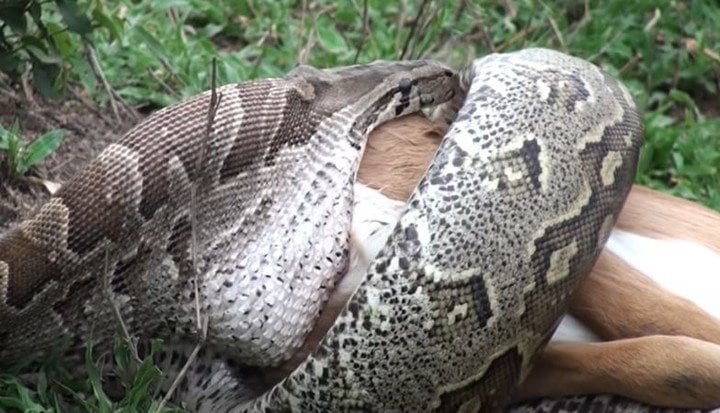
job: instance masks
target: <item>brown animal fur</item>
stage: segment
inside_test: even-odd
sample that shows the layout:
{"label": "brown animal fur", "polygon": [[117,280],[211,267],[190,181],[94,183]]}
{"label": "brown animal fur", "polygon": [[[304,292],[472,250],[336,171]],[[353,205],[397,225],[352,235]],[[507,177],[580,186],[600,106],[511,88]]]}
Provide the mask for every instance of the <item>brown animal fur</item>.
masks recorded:
{"label": "brown animal fur", "polygon": [[617,394],[650,404],[668,407],[691,408],[712,408],[720,404],[720,382],[717,377],[720,366],[720,345],[684,336],[653,335],[643,337],[596,343],[552,343],[545,349],[530,375],[524,382],[517,399],[521,400],[537,397],[550,397],[575,394]]}
{"label": "brown animal fur", "polygon": [[718,231],[720,227],[720,215],[704,206],[679,198],[670,196],[644,187],[634,186],[615,227],[631,232],[659,239],[679,239],[695,241],[720,253],[720,238]]}
{"label": "brown animal fur", "polygon": [[379,191],[389,198],[403,201],[407,200],[431,163],[445,130],[420,115],[409,115],[384,124],[375,129],[368,139],[364,155],[361,162],[357,178],[359,182]]}

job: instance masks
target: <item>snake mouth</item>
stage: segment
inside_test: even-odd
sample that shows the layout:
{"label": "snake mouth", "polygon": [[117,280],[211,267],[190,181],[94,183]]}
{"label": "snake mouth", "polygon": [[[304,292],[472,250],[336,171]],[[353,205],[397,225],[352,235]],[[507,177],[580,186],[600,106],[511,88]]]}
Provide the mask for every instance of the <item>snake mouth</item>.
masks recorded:
{"label": "snake mouth", "polygon": [[354,187],[353,218],[350,234],[350,261],[347,271],[342,274],[302,347],[295,352],[292,357],[277,368],[269,369],[265,372],[265,379],[268,385],[273,385],[291,374],[319,345],[363,280],[371,262],[386,243],[394,227],[405,209],[406,203],[432,163],[447,126],[440,122],[434,123],[422,114],[412,114],[383,123],[370,133]]}

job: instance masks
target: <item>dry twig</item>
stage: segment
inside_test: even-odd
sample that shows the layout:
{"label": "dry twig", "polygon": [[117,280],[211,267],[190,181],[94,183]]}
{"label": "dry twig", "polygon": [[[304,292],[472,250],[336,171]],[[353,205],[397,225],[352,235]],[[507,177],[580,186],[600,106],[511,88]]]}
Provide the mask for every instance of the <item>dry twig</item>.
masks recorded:
{"label": "dry twig", "polygon": [[209,147],[210,135],[217,111],[223,95],[217,93],[216,78],[216,62],[213,58],[211,79],[212,85],[210,103],[208,109],[206,127],[195,167],[195,181],[191,188],[190,212],[191,228],[191,257],[194,280],[194,291],[197,335],[198,333],[198,341],[190,355],[154,412],[159,413],[170,399],[197,356],[207,338],[209,320],[207,316],[203,317],[201,313],[200,291],[199,284],[200,280],[198,266],[198,242],[197,231],[199,227],[197,215],[198,206],[197,197],[197,189],[201,184],[203,176],[201,172]]}
{"label": "dry twig", "polygon": [[86,40],[84,44],[86,58],[97,80],[103,87],[107,93],[111,109],[117,123],[121,123],[121,119],[117,103],[115,99],[116,95],[112,87],[107,80],[97,58],[95,50],[92,44]]}
{"label": "dry twig", "polygon": [[136,341],[131,335],[124,321],[118,305],[112,297],[110,286],[109,250],[109,246],[106,246],[105,250],[104,259],[103,284],[103,293],[105,294],[107,301],[111,304],[116,320],[117,320],[134,360],[139,364],[143,363],[137,350]]}
{"label": "dry twig", "polygon": [[31,67],[32,66],[28,65],[25,71],[21,76],[21,83],[23,92],[25,96],[25,99],[29,102],[32,107],[37,108],[38,105],[33,96],[32,89],[29,80],[31,75],[30,74]]}
{"label": "dry twig", "polygon": [[409,45],[415,34],[416,29],[423,15],[426,6],[428,2],[427,0],[423,0],[419,8],[416,16],[411,27],[410,26],[410,31],[407,37],[401,52],[399,59],[404,59],[408,49]]}
{"label": "dry twig", "polygon": [[366,39],[370,36],[371,33],[369,20],[368,16],[368,0],[363,0],[363,13],[362,17],[363,25],[363,35],[360,42],[357,47],[355,56],[353,62],[357,63],[360,54],[365,44]]}
{"label": "dry twig", "polygon": [[547,17],[550,24],[557,39],[558,39],[560,46],[563,51],[567,51],[564,39],[562,34],[556,21],[549,15]]}

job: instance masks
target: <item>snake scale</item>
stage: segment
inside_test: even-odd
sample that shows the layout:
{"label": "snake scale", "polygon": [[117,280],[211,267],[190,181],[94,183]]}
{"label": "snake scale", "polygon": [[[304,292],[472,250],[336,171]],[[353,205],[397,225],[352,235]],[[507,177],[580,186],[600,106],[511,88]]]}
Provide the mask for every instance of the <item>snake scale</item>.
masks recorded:
{"label": "snake scale", "polygon": [[[532,49],[478,59],[471,68],[469,91],[462,90],[456,73],[432,61],[386,62],[328,70],[300,66],[284,78],[221,86],[214,119],[210,110],[211,93],[202,94],[151,116],[102,153],[34,215],[0,238],[0,364],[33,354],[71,357],[88,339],[107,349],[118,328],[112,302],[134,336],[163,338],[170,348],[156,360],[170,371],[183,363],[196,340],[195,289],[199,291],[200,312],[208,319],[207,338],[198,360],[181,385],[179,399],[193,411],[492,411],[505,404],[554,328],[568,296],[592,266],[607,237],[632,182],[642,139],[641,121],[628,90],[592,64],[551,50]],[[353,183],[368,131],[384,121],[434,105],[454,106],[464,96],[464,101],[431,166],[414,193],[386,245],[371,264],[365,278],[316,351],[280,383],[268,387],[256,380],[259,371],[279,365],[299,347],[348,264],[348,231],[352,217]],[[192,237],[198,254],[193,262]]]}

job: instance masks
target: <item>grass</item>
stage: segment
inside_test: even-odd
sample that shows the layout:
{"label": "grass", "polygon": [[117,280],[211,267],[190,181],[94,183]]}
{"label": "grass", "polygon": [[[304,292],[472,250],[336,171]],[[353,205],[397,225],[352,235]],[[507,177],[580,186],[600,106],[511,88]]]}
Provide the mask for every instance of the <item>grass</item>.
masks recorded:
{"label": "grass", "polygon": [[[553,2],[534,0],[416,1],[352,0],[347,2],[270,0],[118,0],[106,1],[78,1],[79,8],[89,15],[105,15],[103,27],[94,31],[91,38],[107,80],[121,98],[148,111],[180,100],[210,87],[210,61],[217,57],[219,84],[282,75],[299,62],[321,67],[370,62],[374,60],[427,57],[440,59],[460,69],[476,56],[534,46],[550,47],[588,59],[619,78],[628,86],[645,116],[646,141],[636,182],[720,209],[720,109],[716,99],[720,78],[720,8],[715,0],[657,2],[646,0],[631,2],[619,0],[593,1],[562,0]],[[78,400],[48,383],[29,389],[12,377],[0,378],[0,410],[59,411],[63,400]],[[82,41],[74,32],[59,30],[54,35],[65,52],[66,70],[65,81],[82,85],[102,105],[109,97],[80,53]],[[147,411],[148,404],[125,405],[117,401],[106,401],[93,390],[93,378],[79,385],[84,399],[72,411],[93,411],[103,400],[103,411]],[[62,18],[51,10],[46,17],[49,27],[59,27]]]}
{"label": "grass", "polygon": [[53,130],[37,138],[31,143],[21,134],[19,124],[16,120],[9,131],[0,125],[0,150],[5,151],[7,155],[8,177],[17,178],[21,176],[27,172],[29,168],[40,162],[54,151],[60,144],[64,136],[64,129]]}
{"label": "grass", "polygon": [[[117,0],[105,2],[81,1],[88,13],[95,15],[99,3],[111,22],[94,32],[93,42],[108,81],[122,98],[147,111],[173,103],[209,88],[210,61],[217,57],[219,84],[283,75],[299,62],[324,67],[370,62],[374,60],[427,57],[440,59],[460,69],[476,56],[534,46],[551,47],[588,59],[621,79],[631,90],[645,116],[647,141],[637,179],[638,183],[675,194],[720,210],[720,176],[716,172],[720,162],[720,145],[716,138],[720,125],[713,119],[720,111],[715,102],[720,74],[720,34],[713,28],[720,24],[720,8],[714,0],[660,2],[642,0],[630,3],[620,0],[597,1],[475,0],[385,2],[381,0],[337,2],[325,0],[288,1],[209,0]],[[107,96],[82,58],[72,59],[73,77],[103,103]],[[59,44],[71,44],[78,36],[69,32],[59,33]]]}
{"label": "grass", "polygon": [[[35,385],[29,388],[25,380],[12,373],[0,373],[0,412],[11,411],[41,413],[72,412],[103,413],[127,413],[157,411],[160,402],[154,397],[153,389],[161,374],[160,370],[153,364],[151,355],[147,357],[140,363],[134,363],[129,347],[122,340],[116,340],[112,354],[114,361],[112,373],[125,393],[119,400],[114,400],[108,395],[103,387],[103,376],[108,372],[101,372],[98,366],[104,357],[95,358],[90,344],[86,347],[85,356],[86,379],[78,378],[69,373],[62,364],[51,361],[38,365],[25,366],[23,370],[34,372],[32,380]],[[159,411],[163,413],[183,412],[175,407],[168,407]],[[152,344],[154,350],[159,349],[159,341]]]}

